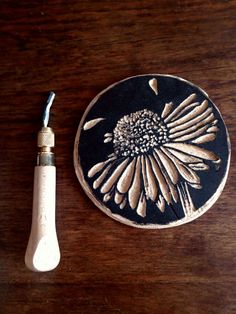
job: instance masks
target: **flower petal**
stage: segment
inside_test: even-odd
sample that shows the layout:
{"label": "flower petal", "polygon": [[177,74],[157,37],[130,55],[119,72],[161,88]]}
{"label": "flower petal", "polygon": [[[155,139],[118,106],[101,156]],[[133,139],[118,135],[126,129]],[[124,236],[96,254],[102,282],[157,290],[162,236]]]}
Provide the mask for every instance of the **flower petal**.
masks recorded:
{"label": "flower petal", "polygon": [[169,114],[173,107],[173,103],[171,102],[167,103],[166,103],[162,113],[161,116],[163,119]]}
{"label": "flower petal", "polygon": [[157,79],[153,78],[154,79],[150,79],[148,83],[149,83],[149,85],[156,95],[158,95],[158,90]]}
{"label": "flower petal", "polygon": [[94,119],[89,121],[84,124],[83,129],[86,130],[90,129],[100,122],[106,119],[104,118],[96,118],[98,119]]}
{"label": "flower petal", "polygon": [[174,186],[170,183],[169,182],[169,186],[171,194],[171,195],[175,203],[177,203],[178,199],[178,194]]}
{"label": "flower petal", "polygon": [[125,206],[127,202],[127,200],[125,197],[124,199],[120,205],[119,204],[120,209],[123,209]]}
{"label": "flower petal", "polygon": [[128,192],[128,200],[131,208],[134,209],[137,207],[141,192],[141,167],[140,158],[138,155],[135,169],[134,178],[132,184]]}
{"label": "flower petal", "polygon": [[187,106],[180,111],[176,116],[171,119],[171,121],[175,121],[177,119],[182,115],[183,115],[183,113],[189,110],[194,107],[198,106],[199,104],[199,102],[195,102],[193,103],[192,103]]}
{"label": "flower petal", "polygon": [[140,216],[145,217],[146,215],[146,200],[143,194],[141,194],[138,205],[137,210],[137,214]]}
{"label": "flower petal", "polygon": [[163,197],[161,196],[163,195],[159,195],[159,199],[156,205],[157,205],[157,206],[160,210],[162,212],[166,211],[165,210],[165,201]]}
{"label": "flower petal", "polygon": [[135,168],[135,164],[136,158],[134,158],[127,167],[121,176],[117,184],[117,188],[120,193],[126,193],[128,190],[132,182],[134,170]]}
{"label": "flower petal", "polygon": [[159,184],[159,186],[163,196],[169,205],[170,202],[171,204],[171,196],[168,185],[167,184],[160,170],[159,166],[154,158],[155,157],[149,156],[149,158],[151,162],[152,168],[155,175]]}
{"label": "flower petal", "polygon": [[196,189],[200,189],[203,187],[199,184],[196,184],[188,183],[189,185]]}
{"label": "flower petal", "polygon": [[117,190],[115,193],[114,200],[116,204],[119,204],[123,201],[124,195],[119,193]]}
{"label": "flower petal", "polygon": [[[190,133],[196,130],[200,127],[202,126],[209,125],[207,126],[213,125],[213,122],[211,122],[214,119],[214,115],[212,112],[209,116],[192,126],[181,131],[175,132],[174,133],[169,135],[169,138],[173,139],[179,137],[188,133]],[[207,124],[210,123],[212,124]]]}
{"label": "flower petal", "polygon": [[146,170],[145,158],[144,155],[141,155],[141,173],[144,187],[146,196],[148,197],[149,193],[148,188],[148,184]]}
{"label": "flower petal", "polygon": [[199,170],[197,171],[201,170],[204,171],[209,169],[209,166],[202,162],[203,163],[188,164],[189,167],[194,170]]}
{"label": "flower petal", "polygon": [[210,134],[206,134],[190,142],[197,144],[200,144],[211,141],[215,140],[216,136],[216,134],[212,133],[208,133]]}
{"label": "flower petal", "polygon": [[190,120],[196,117],[202,113],[208,106],[208,102],[209,101],[205,100],[200,104],[202,105],[197,106],[187,114],[186,114],[182,117],[174,121],[167,124],[168,127],[170,128],[175,127],[184,123],[185,123]]}
{"label": "flower petal", "polygon": [[104,139],[104,143],[107,143],[112,141],[112,138],[108,137]]}
{"label": "flower petal", "polygon": [[107,193],[109,191],[119,178],[121,174],[127,165],[129,161],[129,158],[127,158],[121,162],[114,171],[109,178],[104,184],[101,189],[101,193]]}
{"label": "flower petal", "polygon": [[168,155],[172,160],[175,164],[181,176],[187,181],[191,183],[197,184],[200,183],[200,179],[196,173],[185,165],[174,156],[172,155],[168,152]]}
{"label": "flower petal", "polygon": [[154,173],[153,172],[152,167],[151,167],[149,159],[146,156],[145,158],[146,173],[147,179],[147,192],[148,190],[147,198],[149,198],[153,201],[155,201],[157,196],[158,189],[157,184]]}
{"label": "flower petal", "polygon": [[186,129],[194,125],[210,115],[212,112],[212,108],[207,108],[203,113],[196,117],[190,120],[185,123],[182,124],[175,127],[172,127],[169,132],[170,132],[170,134],[174,133],[178,131]]}
{"label": "flower petal", "polygon": [[103,202],[108,202],[111,198],[112,197],[111,193],[106,193],[103,198]]}
{"label": "flower petal", "polygon": [[196,210],[194,205],[190,194],[188,189],[188,185],[185,183],[181,185],[183,186],[177,186],[182,206],[183,210],[184,210],[185,216],[191,216],[194,211]]}
{"label": "flower petal", "polygon": [[187,154],[195,156],[203,159],[215,161],[219,160],[219,157],[215,154],[214,153],[203,148],[199,147],[195,145],[183,143],[167,143],[163,145],[166,147],[173,148],[177,150],[181,151]]}
{"label": "flower petal", "polygon": [[181,161],[185,163],[193,163],[202,162],[202,159],[192,156],[186,154],[182,152],[174,150],[175,149],[169,148],[161,147],[161,150],[167,154],[166,151],[167,150],[173,155],[179,159]]}
{"label": "flower petal", "polygon": [[165,121],[165,123],[169,122],[172,118],[176,116],[180,111],[188,105],[196,98],[196,94],[194,94],[196,93],[192,94],[181,103],[172,113],[168,116],[167,117],[164,121]]}
{"label": "flower petal", "polygon": [[[165,167],[161,161],[159,157],[156,153],[153,154],[154,158],[159,166],[162,174],[168,186],[172,199],[176,202],[177,202],[178,198],[178,194],[171,180],[166,168]],[[173,162],[166,156],[168,155],[165,155],[169,160],[172,164]],[[178,176],[178,171],[177,173],[177,178]],[[177,172],[177,169],[176,170]],[[177,179],[178,181],[178,178]],[[176,182],[177,184],[177,181]]]}
{"label": "flower petal", "polygon": [[165,169],[171,180],[174,184],[176,184],[178,180],[178,173],[176,168],[174,164],[170,158],[160,150],[159,149],[155,149],[155,152],[158,156]]}
{"label": "flower petal", "polygon": [[115,159],[116,159],[116,157],[112,157],[107,160],[102,162],[100,162],[98,163],[93,166],[88,172],[88,177],[90,178],[94,176],[96,174],[102,170],[103,170],[104,166],[108,164],[111,161]]}
{"label": "flower petal", "polygon": [[105,169],[104,169],[102,173],[93,183],[93,188],[96,189],[99,187],[104,180],[108,173],[114,163],[109,164]]}
{"label": "flower petal", "polygon": [[195,138],[203,133],[207,130],[208,126],[203,126],[203,127],[194,132],[190,133],[180,137],[178,137],[172,140],[175,142],[182,142]]}
{"label": "flower petal", "polygon": [[216,126],[212,126],[210,127],[209,127],[207,131],[208,133],[213,132],[218,132],[219,130],[220,129]]}

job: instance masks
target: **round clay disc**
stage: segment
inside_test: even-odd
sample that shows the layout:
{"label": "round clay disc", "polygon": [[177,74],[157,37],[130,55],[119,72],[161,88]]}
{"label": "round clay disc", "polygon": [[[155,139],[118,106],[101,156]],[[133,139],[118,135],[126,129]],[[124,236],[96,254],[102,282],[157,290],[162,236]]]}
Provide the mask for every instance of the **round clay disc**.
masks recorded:
{"label": "round clay disc", "polygon": [[77,176],[84,190],[97,207],[109,216],[127,225],[144,228],[163,228],[175,226],[192,221],[208,210],[216,201],[220,195],[225,184],[229,168],[230,158],[230,145],[228,133],[220,112],[203,90],[186,80],[174,76],[151,74],[131,77],[113,84],[104,90],[94,98],[87,108],[80,122],[75,140],[74,153],[74,163]]}

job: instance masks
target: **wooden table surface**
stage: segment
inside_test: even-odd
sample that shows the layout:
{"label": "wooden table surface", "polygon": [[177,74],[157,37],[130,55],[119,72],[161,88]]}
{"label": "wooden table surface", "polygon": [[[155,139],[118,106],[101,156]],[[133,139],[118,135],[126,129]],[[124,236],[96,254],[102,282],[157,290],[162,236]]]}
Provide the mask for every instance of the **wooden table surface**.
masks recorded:
{"label": "wooden table surface", "polygon": [[[236,220],[235,204],[236,170],[235,166],[236,128],[236,2],[215,0],[151,1],[128,0],[124,1],[67,1],[63,0],[47,1],[0,1],[0,29],[1,33],[0,50],[0,170],[0,313],[111,313],[199,314],[212,313],[227,314],[236,313],[236,287],[235,242]],[[87,105],[98,92],[117,80],[142,73],[168,73],[186,78],[205,89],[221,111],[230,133],[232,146],[232,160],[229,178],[222,195],[212,209],[195,221],[177,228],[162,230],[141,230],[126,226],[112,220],[95,207],[85,194],[79,184],[73,168],[73,146],[78,124]],[[24,255],[31,226],[33,174],[37,150],[36,145],[36,135],[40,125],[40,114],[49,90],[54,90],[57,95],[52,111],[51,124],[56,132],[57,182],[57,227],[62,257],[58,269],[47,273],[32,273],[24,267]]]}

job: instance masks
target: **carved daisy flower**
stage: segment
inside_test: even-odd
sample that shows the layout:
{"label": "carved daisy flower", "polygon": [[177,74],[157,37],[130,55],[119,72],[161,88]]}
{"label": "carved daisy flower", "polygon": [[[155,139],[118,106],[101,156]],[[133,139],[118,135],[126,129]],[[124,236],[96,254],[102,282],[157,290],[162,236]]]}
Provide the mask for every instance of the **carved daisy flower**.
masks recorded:
{"label": "carved daisy flower", "polygon": [[[118,121],[113,132],[104,134],[104,143],[113,142],[113,153],[105,160],[93,166],[88,173],[88,177],[93,179],[93,189],[99,189],[103,196],[104,203],[112,199],[122,210],[127,206],[136,211],[139,216],[146,217],[147,201],[153,202],[160,211],[164,212],[167,205],[180,201],[186,215],[190,214],[195,210],[188,187],[190,186],[198,190],[202,186],[197,172],[209,170],[209,162],[220,163],[220,158],[212,152],[199,145],[215,140],[218,129],[217,121],[206,99],[202,103],[196,102],[196,94],[192,94],[174,109],[173,103],[166,103],[160,116],[151,110],[144,109],[124,116]],[[93,125],[103,118],[100,118],[89,122]]]}

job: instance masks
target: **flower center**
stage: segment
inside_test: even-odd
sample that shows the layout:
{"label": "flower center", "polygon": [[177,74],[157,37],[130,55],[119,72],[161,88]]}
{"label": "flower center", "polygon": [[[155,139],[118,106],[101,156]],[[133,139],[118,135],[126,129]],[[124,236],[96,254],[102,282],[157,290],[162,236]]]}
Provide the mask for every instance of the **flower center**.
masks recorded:
{"label": "flower center", "polygon": [[168,141],[168,132],[167,128],[165,124],[157,114],[147,109],[144,109],[128,115],[126,115],[119,120],[113,132],[113,140],[114,150],[116,155],[127,156],[135,156],[143,154],[148,152],[154,148],[162,145]]}

